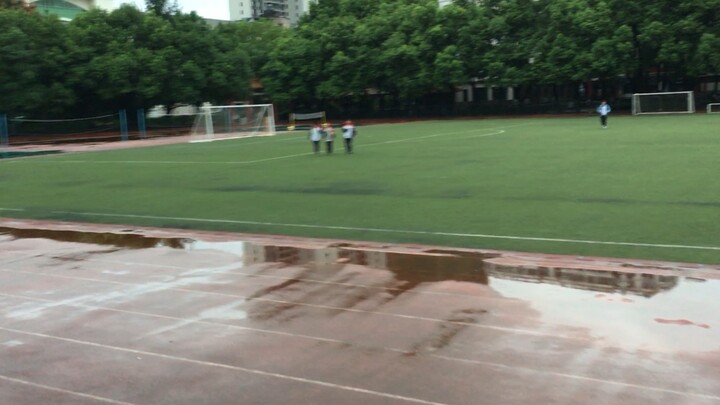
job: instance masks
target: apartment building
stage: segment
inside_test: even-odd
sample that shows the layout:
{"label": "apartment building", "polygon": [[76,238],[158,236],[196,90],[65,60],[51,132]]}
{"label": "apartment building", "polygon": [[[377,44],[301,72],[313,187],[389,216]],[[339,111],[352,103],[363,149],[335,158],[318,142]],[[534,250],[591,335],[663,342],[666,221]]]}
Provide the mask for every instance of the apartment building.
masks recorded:
{"label": "apartment building", "polygon": [[301,17],[308,12],[310,8],[310,4],[318,0],[230,0],[229,4],[230,12],[230,20],[234,21],[239,20],[244,20],[251,21],[262,17],[271,19],[281,25],[286,26],[295,26]]}

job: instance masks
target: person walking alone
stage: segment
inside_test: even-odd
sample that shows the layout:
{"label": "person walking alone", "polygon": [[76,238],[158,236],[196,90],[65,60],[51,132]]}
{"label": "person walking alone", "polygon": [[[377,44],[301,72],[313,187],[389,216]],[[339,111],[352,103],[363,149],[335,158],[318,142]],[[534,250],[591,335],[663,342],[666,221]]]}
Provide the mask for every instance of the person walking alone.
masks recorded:
{"label": "person walking alone", "polygon": [[333,144],[335,136],[335,132],[333,127],[332,124],[325,124],[325,130],[324,128],[325,136],[326,150],[327,154],[332,154],[333,150]]}
{"label": "person walking alone", "polygon": [[598,112],[600,116],[600,120],[602,128],[607,128],[607,123],[608,115],[612,110],[609,104],[604,100],[602,100],[601,104],[597,107],[596,111]]}
{"label": "person walking alone", "polygon": [[319,152],[320,148],[320,142],[322,138],[322,130],[319,124],[315,124],[310,131],[309,137],[312,143],[313,151],[316,155]]}
{"label": "person walking alone", "polygon": [[344,143],[345,148],[345,152],[349,154],[353,153],[352,144],[353,139],[357,134],[357,130],[353,124],[352,121],[348,120],[344,124],[342,128],[342,132]]}

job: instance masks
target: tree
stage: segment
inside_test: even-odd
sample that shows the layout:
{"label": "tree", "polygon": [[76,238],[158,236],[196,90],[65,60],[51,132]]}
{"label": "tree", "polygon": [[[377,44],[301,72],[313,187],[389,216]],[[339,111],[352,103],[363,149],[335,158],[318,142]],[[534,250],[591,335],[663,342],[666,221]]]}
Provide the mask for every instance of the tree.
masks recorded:
{"label": "tree", "polygon": [[146,10],[150,13],[163,18],[168,19],[175,15],[180,14],[180,9],[177,3],[177,0],[145,0]]}
{"label": "tree", "polygon": [[75,98],[71,88],[67,83],[68,52],[71,47],[67,40],[66,27],[56,18],[30,14],[17,10],[0,9],[0,49],[2,49],[2,60],[0,64],[0,111],[8,113],[23,113],[38,116],[47,116],[61,112],[74,102]]}
{"label": "tree", "polygon": [[72,67],[70,78],[80,102],[77,110],[88,113],[122,109],[131,109],[150,106],[157,103],[162,91],[161,83],[166,74],[165,63],[162,55],[156,51],[165,47],[164,43],[158,44],[158,38],[163,38],[162,33],[169,31],[169,23],[152,14],[146,14],[129,5],[124,5],[109,14],[104,11],[95,9],[81,15],[69,24],[70,37],[75,46],[71,53]]}
{"label": "tree", "polygon": [[31,12],[35,10],[36,6],[35,4],[21,0],[0,0],[0,9],[8,9],[23,10],[27,12]]}

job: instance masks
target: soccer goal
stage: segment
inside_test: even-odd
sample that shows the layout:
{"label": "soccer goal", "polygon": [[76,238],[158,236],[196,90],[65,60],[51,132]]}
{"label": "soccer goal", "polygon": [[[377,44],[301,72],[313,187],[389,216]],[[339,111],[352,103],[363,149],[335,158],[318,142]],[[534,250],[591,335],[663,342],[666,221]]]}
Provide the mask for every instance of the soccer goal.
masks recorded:
{"label": "soccer goal", "polygon": [[270,104],[258,104],[256,105],[202,106],[196,117],[191,134],[191,142],[208,142],[212,141],[257,136],[266,136],[275,135],[274,107]]}
{"label": "soccer goal", "polygon": [[650,114],[665,114],[688,113],[695,113],[694,93],[691,91],[684,91],[682,92],[643,93],[635,93],[632,97],[632,111],[633,115]]}
{"label": "soccer goal", "polygon": [[292,130],[296,129],[297,123],[303,121],[319,121],[323,125],[327,123],[325,111],[319,111],[321,112],[307,113],[302,114],[296,113],[290,113],[289,119],[288,130]]}
{"label": "soccer goal", "polygon": [[706,112],[709,113],[720,113],[720,103],[708,103],[706,107]]}

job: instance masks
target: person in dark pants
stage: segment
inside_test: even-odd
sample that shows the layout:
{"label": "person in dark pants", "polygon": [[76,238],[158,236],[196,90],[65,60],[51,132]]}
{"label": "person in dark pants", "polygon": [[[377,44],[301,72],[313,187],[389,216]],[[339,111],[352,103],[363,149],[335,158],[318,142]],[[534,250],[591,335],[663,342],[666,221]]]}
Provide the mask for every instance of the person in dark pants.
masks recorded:
{"label": "person in dark pants", "polygon": [[310,131],[309,137],[312,143],[313,151],[316,155],[319,152],[320,148],[320,142],[322,138],[322,130],[319,124],[315,124]]}
{"label": "person in dark pants", "polygon": [[349,154],[349,153],[353,153],[352,141],[357,134],[357,130],[354,126],[352,121],[347,120],[342,128],[343,140],[344,140],[345,152]]}
{"label": "person in dark pants", "polygon": [[325,136],[326,150],[327,154],[332,154],[333,150],[333,144],[335,136],[335,132],[333,126],[332,128],[332,124],[325,124],[324,133],[325,131]]}
{"label": "person in dark pants", "polygon": [[602,128],[607,128],[607,121],[608,115],[611,111],[611,108],[604,99],[601,103],[597,108],[596,110],[600,115],[600,119]]}

